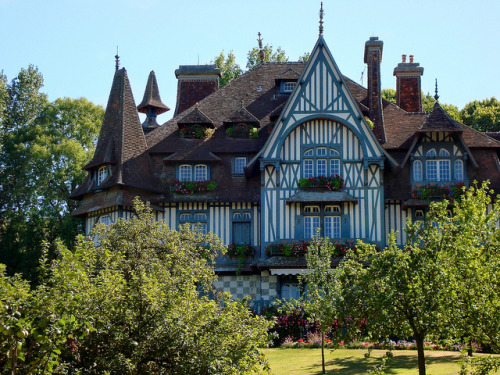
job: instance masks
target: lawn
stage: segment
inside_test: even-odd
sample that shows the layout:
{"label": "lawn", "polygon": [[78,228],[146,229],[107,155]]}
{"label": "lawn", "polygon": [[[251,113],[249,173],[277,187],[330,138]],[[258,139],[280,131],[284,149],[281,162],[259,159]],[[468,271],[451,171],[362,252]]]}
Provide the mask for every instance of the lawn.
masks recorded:
{"label": "lawn", "polygon": [[[321,349],[265,349],[264,351],[269,361],[274,375],[291,375],[295,374],[306,375],[312,375],[321,374]],[[369,359],[363,357],[368,351],[361,349],[338,349],[333,351],[325,350],[326,374],[365,374],[375,365],[380,363],[380,359],[384,354],[385,350],[373,350]],[[450,375],[459,373],[459,361],[461,356],[460,352],[434,351],[426,351],[426,357],[427,373],[431,375]],[[389,364],[387,374],[418,374],[417,363],[417,352],[409,350],[393,350],[394,357]]]}

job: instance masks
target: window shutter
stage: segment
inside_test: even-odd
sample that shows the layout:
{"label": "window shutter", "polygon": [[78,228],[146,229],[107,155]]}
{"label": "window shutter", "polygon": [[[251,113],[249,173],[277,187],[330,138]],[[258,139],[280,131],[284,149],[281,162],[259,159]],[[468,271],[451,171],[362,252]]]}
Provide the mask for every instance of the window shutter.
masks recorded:
{"label": "window shutter", "polygon": [[295,219],[295,238],[300,239],[298,238],[303,238],[303,217],[299,215],[297,215]]}
{"label": "window shutter", "polygon": [[349,219],[349,215],[342,215],[341,219],[342,225],[342,237],[345,238],[350,238],[350,230]]}

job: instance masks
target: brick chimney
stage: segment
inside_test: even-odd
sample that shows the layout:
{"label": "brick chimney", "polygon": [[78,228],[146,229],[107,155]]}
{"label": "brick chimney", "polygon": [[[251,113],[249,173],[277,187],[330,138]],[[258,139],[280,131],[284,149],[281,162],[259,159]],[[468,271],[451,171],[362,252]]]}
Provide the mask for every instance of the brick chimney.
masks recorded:
{"label": "brick chimney", "polygon": [[175,74],[178,81],[177,98],[177,102],[174,116],[184,111],[217,90],[219,86],[219,77],[221,77],[220,69],[213,65],[187,65],[179,66],[179,69],[175,70]]}
{"label": "brick chimney", "polygon": [[369,118],[373,121],[374,125],[373,131],[375,135],[382,144],[386,141],[383,123],[383,119],[381,89],[381,84],[380,65],[382,60],[383,42],[376,37],[370,37],[370,40],[365,43],[364,61],[367,65],[368,75],[368,96],[367,94],[369,113]]}
{"label": "brick chimney", "polygon": [[421,82],[421,78],[424,68],[419,66],[419,63],[414,63],[414,55],[409,56],[409,62],[406,62],[406,55],[402,55],[402,61],[394,70],[394,76],[396,76],[396,97],[397,105],[402,109],[408,112],[422,112]]}

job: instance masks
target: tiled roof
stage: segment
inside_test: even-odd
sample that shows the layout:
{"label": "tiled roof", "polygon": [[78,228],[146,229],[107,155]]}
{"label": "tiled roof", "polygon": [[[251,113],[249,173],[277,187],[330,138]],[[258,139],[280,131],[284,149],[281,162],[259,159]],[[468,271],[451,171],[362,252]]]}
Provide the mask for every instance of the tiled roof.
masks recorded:
{"label": "tiled roof", "polygon": [[461,132],[462,130],[458,125],[442,108],[437,101],[434,105],[432,110],[427,117],[419,129],[419,131],[424,132],[444,131],[449,132],[454,132],[458,131]]}
{"label": "tiled roof", "polygon": [[157,114],[161,114],[169,110],[170,108],[164,104],[161,100],[157,83],[155,72],[151,71],[149,75],[144,95],[142,102],[138,105],[137,110],[143,113],[147,113],[147,108],[150,107],[154,108]]}
{"label": "tiled roof", "polygon": [[190,112],[182,118],[176,123],[180,124],[213,124],[213,121],[198,108],[197,104],[196,107]]}
{"label": "tiled roof", "polygon": [[[116,185],[131,186],[156,191],[158,187],[158,183],[150,167],[149,159],[145,137],[139,119],[127,74],[125,69],[116,70],[99,137],[93,159],[84,168],[90,171],[100,165],[109,164],[110,170],[110,175],[98,188],[102,190]],[[78,198],[96,188],[92,182],[91,173],[89,173],[86,180],[70,197]]]}
{"label": "tiled roof", "polygon": [[253,115],[246,109],[246,108],[242,107],[241,108],[234,112],[225,122],[230,123],[242,123],[253,124],[257,125],[260,123],[258,119]]}

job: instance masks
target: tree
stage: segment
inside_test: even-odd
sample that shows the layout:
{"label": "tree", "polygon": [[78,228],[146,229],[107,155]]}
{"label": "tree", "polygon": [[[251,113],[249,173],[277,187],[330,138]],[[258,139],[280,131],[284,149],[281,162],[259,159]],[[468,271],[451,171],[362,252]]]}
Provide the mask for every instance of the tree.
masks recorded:
{"label": "tree", "polygon": [[233,52],[234,51],[230,51],[226,57],[223,50],[214,60],[214,62],[221,71],[221,78],[219,81],[219,87],[223,87],[228,84],[232,80],[239,77],[243,72],[239,65],[236,62],[236,58]]}
{"label": "tree", "polygon": [[[267,44],[263,47],[264,55],[264,62],[287,62],[288,58],[285,51],[279,47],[275,50],[271,44]],[[248,69],[252,69],[260,63],[260,58],[259,54],[260,48],[254,47],[248,52],[247,57],[247,64],[246,66]]]}
{"label": "tree", "polygon": [[299,56],[298,61],[298,62],[302,62],[304,63],[308,62],[309,58],[310,58],[310,54],[309,52],[305,52],[303,55]]}
{"label": "tree", "polygon": [[381,92],[382,98],[394,104],[396,104],[396,90],[392,89],[382,89]]}
{"label": "tree", "polygon": [[0,262],[7,264],[9,273],[24,271],[31,274],[31,280],[35,277],[33,273],[41,253],[43,240],[53,244],[58,237],[64,239],[67,245],[72,245],[76,235],[83,229],[81,223],[68,215],[77,205],[68,199],[69,194],[82,182],[86,174],[80,169],[91,157],[104,112],[103,108],[95,105],[85,99],[59,99],[52,103],[48,102],[46,95],[40,92],[43,85],[43,76],[35,67],[29,66],[7,85],[7,102],[2,118],[0,165]]}
{"label": "tree", "polygon": [[[215,293],[213,286],[215,276],[211,263],[218,251],[224,251],[222,244],[214,235],[190,231],[187,225],[177,232],[156,221],[149,207],[136,200],[134,218],[113,223],[108,227],[100,224],[95,231],[99,245],[81,237],[73,252],[60,243],[58,247],[59,256],[52,261],[45,257],[42,263],[42,282],[22,303],[22,315],[26,331],[21,336],[22,360],[17,362],[17,374],[27,374],[34,363],[43,364],[45,373],[66,371],[72,373],[169,374],[247,374],[265,370],[267,363],[258,348],[266,343],[268,323],[265,319],[252,314],[244,301],[231,301],[228,295]],[[28,293],[28,289],[17,288],[18,277],[8,280],[10,295],[18,289]],[[9,356],[2,347],[0,362]],[[6,299],[3,292],[0,296],[1,303]],[[9,305],[19,310],[12,301]],[[3,284],[0,276],[0,293]],[[18,300],[24,296],[18,292]]]}
{"label": "tree", "polygon": [[[331,332],[335,322],[341,321],[344,311],[342,297],[342,286],[339,273],[332,269],[332,259],[334,252],[334,244],[328,239],[315,237],[309,246],[306,255],[306,259],[308,272],[299,277],[303,288],[307,288],[307,294],[295,303],[302,308],[307,315],[309,320],[317,325],[321,335],[322,373],[325,374],[325,360],[324,353],[325,335]],[[341,333],[341,329],[336,332]]]}
{"label": "tree", "polygon": [[351,253],[350,258],[342,266],[352,285],[344,288],[345,298],[351,302],[351,309],[358,317],[366,316],[368,333],[376,339],[389,337],[393,335],[400,337],[413,337],[417,342],[419,374],[425,374],[424,339],[444,337],[467,342],[474,340],[485,343],[499,342],[499,310],[497,305],[500,297],[499,268],[500,257],[498,252],[500,232],[496,225],[500,212],[500,206],[496,204],[488,211],[489,200],[486,185],[478,189],[472,188],[465,192],[455,204],[452,216],[449,216],[447,201],[432,204],[424,222],[407,222],[407,240],[402,249],[397,247],[394,234],[390,235],[388,247],[379,253],[373,245],[361,244],[357,247],[358,253]]}
{"label": "tree", "polygon": [[491,99],[475,100],[466,104],[460,113],[463,119],[463,123],[479,131],[486,132],[496,132],[500,131],[500,102],[494,97],[489,98]]}

